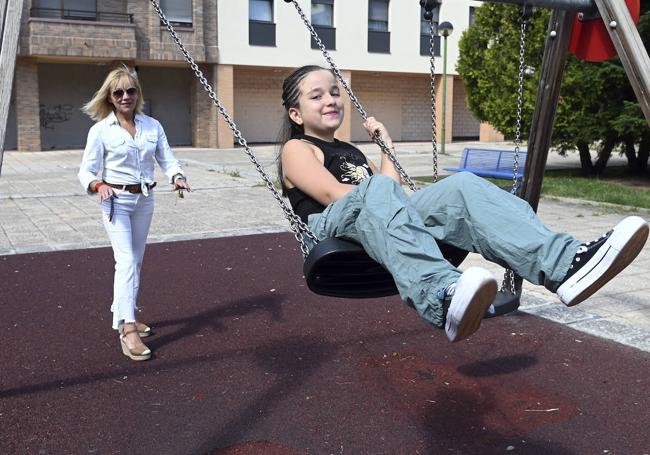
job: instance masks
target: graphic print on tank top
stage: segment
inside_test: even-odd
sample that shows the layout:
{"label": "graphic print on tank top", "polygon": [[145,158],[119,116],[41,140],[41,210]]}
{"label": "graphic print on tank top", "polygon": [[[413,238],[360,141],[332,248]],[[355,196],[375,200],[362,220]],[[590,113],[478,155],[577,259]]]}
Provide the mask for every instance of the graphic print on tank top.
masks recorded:
{"label": "graphic print on tank top", "polygon": [[341,172],[341,183],[348,183],[357,185],[366,179],[370,177],[369,167],[367,163],[363,163],[359,165],[352,163],[348,162],[344,156],[339,157],[343,161],[340,166]]}

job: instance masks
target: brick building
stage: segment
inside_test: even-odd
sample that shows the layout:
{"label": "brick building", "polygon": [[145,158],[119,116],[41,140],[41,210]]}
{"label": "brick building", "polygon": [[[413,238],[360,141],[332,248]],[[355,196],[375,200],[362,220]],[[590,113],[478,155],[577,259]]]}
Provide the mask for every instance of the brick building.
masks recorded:
{"label": "brick building", "polygon": [[[146,113],[162,121],[171,144],[201,147],[232,147],[233,137],[200,86],[148,0],[25,0],[5,148],[29,151],[83,147],[91,121],[79,109],[99,87],[107,72],[119,61],[136,66],[142,82]],[[221,100],[249,142],[275,142],[281,119],[280,93],[282,80],[291,68],[305,64],[326,64],[293,6],[281,0],[161,0],[161,6]],[[384,121],[396,141],[427,141],[431,136],[428,42],[418,0],[298,0],[301,7],[314,23],[332,56],[368,113]],[[454,70],[458,54],[458,40],[480,2],[472,0],[444,0],[438,18],[453,23],[455,31],[448,39],[447,114],[446,139],[488,138],[490,128],[480,125],[467,108],[464,87]],[[354,141],[368,140],[355,110],[339,131],[342,138]],[[442,62],[439,37],[436,42],[437,88],[441,86]],[[442,100],[438,89],[438,112],[440,117]]]}

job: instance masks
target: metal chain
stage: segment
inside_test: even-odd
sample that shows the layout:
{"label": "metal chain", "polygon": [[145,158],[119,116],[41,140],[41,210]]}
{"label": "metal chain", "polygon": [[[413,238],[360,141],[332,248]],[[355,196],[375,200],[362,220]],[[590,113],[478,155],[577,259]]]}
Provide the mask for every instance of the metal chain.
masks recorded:
{"label": "metal chain", "polygon": [[265,183],[267,188],[271,191],[274,197],[281,207],[287,220],[289,221],[290,227],[299,243],[304,257],[308,256],[309,248],[304,238],[304,234],[311,239],[314,243],[318,243],[318,239],[305,223],[294,213],[290,206],[286,204],[279,192],[276,189],[270,176],[266,173],[247,143],[242,134],[217,97],[213,89],[192,57],[186,49],[172,26],[166,18],[156,0],[150,0],[154,8],[184,56],[186,61],[190,64],[191,68],[210,98],[211,98],[224,120],[232,131],[239,144],[244,148],[246,153]]}
{"label": "metal chain", "polygon": [[433,14],[429,21],[430,33],[430,70],[431,78],[430,82],[431,100],[432,149],[433,183],[436,183],[438,179],[438,163],[437,140],[437,131],[436,126],[437,122],[436,115],[436,97],[435,86],[434,39],[436,35],[436,31],[434,27]]}
{"label": "metal chain", "polygon": [[[367,121],[368,115],[350,88],[347,82],[327,51],[322,41],[296,0],[285,0],[287,3],[292,2],[301,19],[308,29],[311,35],[320,49],[323,56],[348,95],[351,101],[363,119]],[[412,191],[417,191],[418,188],[405,171],[400,164],[394,154],[381,138],[379,132],[373,136],[374,141],[378,144],[384,154],[389,158],[400,175],[401,179],[406,183]]]}
{"label": "metal chain", "polygon": [[517,188],[517,175],[518,171],[521,141],[521,129],[523,105],[523,88],[525,68],[525,59],[526,33],[528,22],[528,18],[522,18],[520,30],[519,68],[518,80],[517,99],[516,124],[515,133],[515,149],[513,171],[513,183],[511,193],[516,194]]}
{"label": "metal chain", "polygon": [[[522,17],[520,29],[519,69],[518,81],[517,98],[516,124],[515,133],[515,148],[513,168],[513,184],[510,192],[516,195],[518,190],[518,181],[517,176],[518,172],[521,140],[521,129],[523,105],[523,87],[525,64],[526,30],[527,32],[528,19],[525,7],[522,7]],[[507,269],[505,273],[502,285],[502,289],[506,289],[513,294],[516,294],[515,283],[515,274],[513,270]]]}

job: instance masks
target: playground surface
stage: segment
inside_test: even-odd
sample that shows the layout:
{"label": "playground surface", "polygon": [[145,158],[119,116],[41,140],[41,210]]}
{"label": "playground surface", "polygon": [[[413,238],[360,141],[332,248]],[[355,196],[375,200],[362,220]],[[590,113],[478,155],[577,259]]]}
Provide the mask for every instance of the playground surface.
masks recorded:
{"label": "playground surface", "polygon": [[281,454],[487,454],[510,453],[543,454],[649,454],[649,354],[523,312],[484,321],[481,331],[462,343],[449,344],[443,332],[428,325],[397,299],[341,300],[314,296],[294,279],[300,275],[300,253],[291,235],[283,233],[153,244],[147,252],[141,300],[145,317],[156,333],[146,341],[155,353],[152,361],[132,363],[122,355],[106,309],[112,278],[111,250],[106,248],[6,256],[0,259],[1,277],[11,276],[0,311],[3,346],[0,357],[3,373],[0,382],[0,452],[10,454],[101,454],[128,453],[244,455]]}
{"label": "playground surface", "polygon": [[[397,298],[346,300],[315,296],[303,285],[301,253],[280,212],[239,150],[211,151],[178,150],[196,191],[180,201],[163,183],[157,191],[156,212],[144,264],[140,301],[144,320],[153,326],[154,335],[146,340],[154,352],[153,360],[136,364],[122,355],[116,333],[110,329],[113,260],[94,200],[84,194],[75,178],[81,151],[36,153],[6,152],[0,185],[0,278],[3,284],[0,329],[4,336],[0,357],[0,454],[198,454],[202,455],[349,454],[650,454],[648,374],[650,363],[650,253],[648,244],[632,266],[590,300],[574,308],[564,308],[553,294],[527,285],[520,312],[485,321],[477,334],[458,344],[448,344],[443,331],[429,326]],[[590,240],[609,228],[631,210],[596,206],[577,201],[541,199],[539,212],[545,224]],[[431,165],[427,144],[402,144],[401,160],[412,175],[426,175]],[[457,164],[462,145],[453,143],[439,165]],[[273,148],[264,148],[260,152],[265,168],[273,169]],[[464,265],[484,265],[499,275],[502,270],[471,255]],[[566,165],[556,156],[551,165]]]}

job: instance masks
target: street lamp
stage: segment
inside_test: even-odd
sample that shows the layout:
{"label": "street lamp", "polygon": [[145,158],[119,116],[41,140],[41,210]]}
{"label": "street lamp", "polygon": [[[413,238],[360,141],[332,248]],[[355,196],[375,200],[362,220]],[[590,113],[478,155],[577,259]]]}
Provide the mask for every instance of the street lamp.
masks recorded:
{"label": "street lamp", "polygon": [[445,154],[446,130],[446,93],[447,71],[447,38],[453,33],[453,26],[450,22],[446,21],[438,24],[438,32],[443,38],[443,70],[442,93],[442,129],[441,150],[441,154]]}

